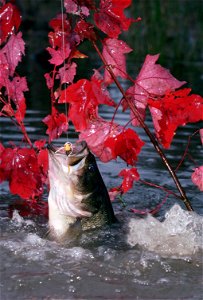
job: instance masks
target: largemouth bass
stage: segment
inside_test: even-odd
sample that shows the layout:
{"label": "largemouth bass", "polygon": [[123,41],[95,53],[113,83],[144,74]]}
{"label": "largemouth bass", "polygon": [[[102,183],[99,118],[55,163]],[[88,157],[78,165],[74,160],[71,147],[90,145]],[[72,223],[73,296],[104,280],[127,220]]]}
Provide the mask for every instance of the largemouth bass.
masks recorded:
{"label": "largemouth bass", "polygon": [[111,224],[117,221],[116,220],[107,190],[97,166],[95,158],[88,148],[86,142],[82,141],[73,145],[69,144],[69,148],[63,147],[56,149],[51,145],[48,145],[49,155],[49,175],[50,189],[48,198],[49,214],[49,225],[51,236],[57,239],[62,239],[74,228],[82,230],[86,230],[99,227],[106,224]]}

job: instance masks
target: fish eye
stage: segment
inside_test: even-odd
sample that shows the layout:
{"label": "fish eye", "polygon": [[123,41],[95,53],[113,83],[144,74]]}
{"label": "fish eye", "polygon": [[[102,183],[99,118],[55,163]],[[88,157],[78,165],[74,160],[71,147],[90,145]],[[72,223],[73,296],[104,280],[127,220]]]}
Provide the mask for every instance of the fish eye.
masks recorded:
{"label": "fish eye", "polygon": [[88,169],[90,172],[94,172],[95,171],[95,167],[94,164],[89,164]]}

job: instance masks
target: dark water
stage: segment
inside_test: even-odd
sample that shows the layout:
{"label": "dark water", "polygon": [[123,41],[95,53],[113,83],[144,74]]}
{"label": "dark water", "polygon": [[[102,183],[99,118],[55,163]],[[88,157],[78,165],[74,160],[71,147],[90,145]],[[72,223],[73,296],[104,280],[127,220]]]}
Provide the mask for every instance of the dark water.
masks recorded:
{"label": "dark water", "polygon": [[[203,206],[201,194],[190,179],[193,166],[188,159],[183,164],[178,173],[180,179],[195,210],[195,213],[188,213],[181,203],[170,197],[162,207],[156,217],[141,217],[130,213],[130,208],[145,209],[151,209],[163,200],[165,194],[159,190],[137,183],[134,187],[124,198],[127,207],[123,208],[118,200],[113,203],[114,210],[121,224],[82,235],[78,241],[71,244],[63,245],[46,239],[45,235],[47,228],[46,222],[33,219],[24,219],[15,212],[12,221],[7,216],[7,206],[17,198],[9,194],[7,183],[2,183],[1,188],[1,213],[0,217],[1,227],[1,300],[20,299],[154,299],[202,299],[202,244]],[[160,159],[140,128],[138,132],[146,143],[140,156],[138,164],[138,170],[142,179],[151,182],[168,187],[175,191],[174,183],[162,165]],[[173,165],[177,164],[183,153],[189,136],[197,129],[197,125],[189,125],[178,131],[171,149],[167,154]],[[41,111],[28,111],[26,122],[27,130],[32,140],[44,138],[44,129],[41,120],[45,113]],[[120,180],[117,175],[120,169],[126,166],[120,161],[114,161],[107,164],[98,163],[101,173],[108,188],[119,185]],[[17,129],[6,120],[2,119],[1,137],[7,145],[10,139],[20,144],[22,137]],[[198,135],[191,140],[190,151],[196,162],[200,164],[201,148]],[[117,116],[117,121],[124,125],[129,118],[119,112]],[[72,127],[69,127],[69,139],[74,143],[76,136]],[[111,111],[101,113],[105,118],[110,119]],[[62,144],[67,140],[65,135],[56,142]],[[119,97],[113,89],[114,97]],[[150,119],[147,124],[152,127]]]}

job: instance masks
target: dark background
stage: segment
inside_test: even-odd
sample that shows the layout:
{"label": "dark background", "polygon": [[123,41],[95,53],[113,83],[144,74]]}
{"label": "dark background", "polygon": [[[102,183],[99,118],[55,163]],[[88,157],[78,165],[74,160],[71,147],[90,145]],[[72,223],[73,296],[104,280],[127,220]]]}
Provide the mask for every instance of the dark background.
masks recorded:
{"label": "dark background", "polygon": [[[136,0],[126,12],[129,17],[137,18],[139,15],[142,19],[141,22],[132,24],[129,31],[119,37],[127,42],[134,51],[127,56],[128,62],[128,70],[132,77],[135,78],[140,69],[146,55],[160,53],[159,63],[170,69],[171,73],[180,80],[186,80],[195,93],[201,94],[201,89],[203,78],[203,54],[202,50],[203,40],[202,34],[203,30],[203,1],[199,0]],[[20,8],[23,17],[23,21],[20,29],[23,33],[23,37],[26,43],[26,54],[18,68],[19,75],[27,77],[30,90],[27,94],[28,108],[48,109],[50,105],[49,102],[49,92],[45,85],[44,74],[53,67],[48,63],[49,56],[44,48],[49,47],[47,34],[50,30],[48,24],[51,19],[61,12],[61,0],[16,0],[17,4]],[[83,77],[88,76],[92,72],[92,68],[101,65],[96,53],[90,53],[90,46],[87,42],[83,47],[83,52],[87,54],[92,58],[78,61],[78,77]]]}

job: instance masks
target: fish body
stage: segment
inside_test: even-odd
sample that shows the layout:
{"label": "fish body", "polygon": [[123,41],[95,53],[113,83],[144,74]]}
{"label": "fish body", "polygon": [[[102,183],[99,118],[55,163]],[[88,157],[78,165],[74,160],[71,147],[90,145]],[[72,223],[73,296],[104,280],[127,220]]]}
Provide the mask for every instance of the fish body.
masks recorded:
{"label": "fish body", "polygon": [[48,145],[49,155],[49,176],[50,188],[48,200],[49,212],[49,225],[51,236],[57,239],[60,239],[64,237],[73,230],[86,230],[96,228],[106,224],[111,224],[117,221],[116,220],[107,190],[97,166],[95,158],[88,148],[86,142],[82,141],[72,145],[70,149],[67,150],[63,147],[56,150],[52,146]]}

